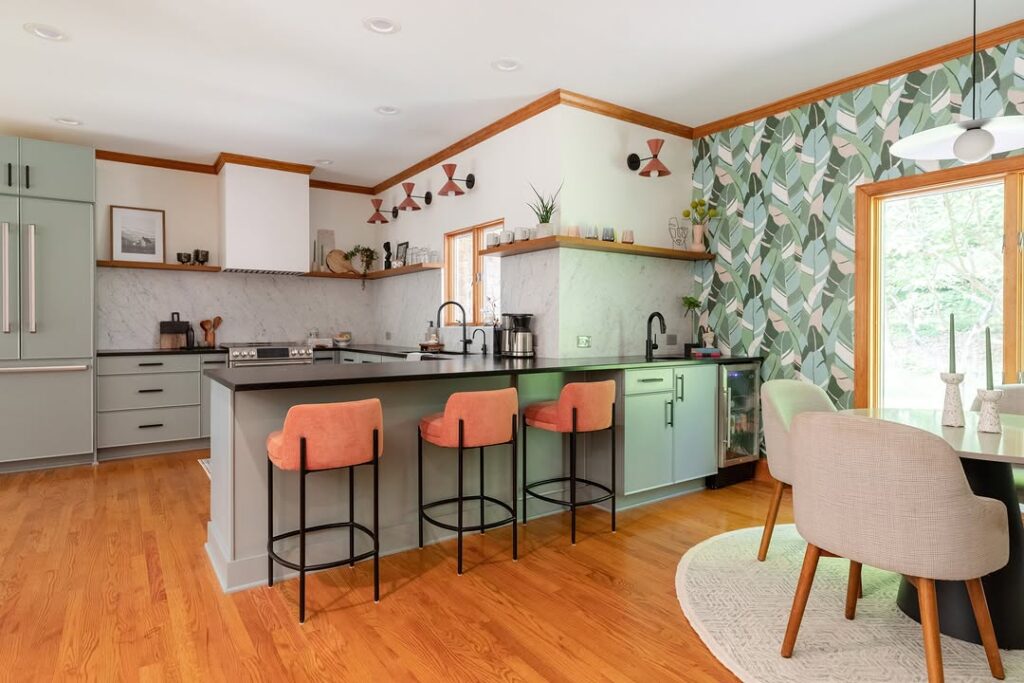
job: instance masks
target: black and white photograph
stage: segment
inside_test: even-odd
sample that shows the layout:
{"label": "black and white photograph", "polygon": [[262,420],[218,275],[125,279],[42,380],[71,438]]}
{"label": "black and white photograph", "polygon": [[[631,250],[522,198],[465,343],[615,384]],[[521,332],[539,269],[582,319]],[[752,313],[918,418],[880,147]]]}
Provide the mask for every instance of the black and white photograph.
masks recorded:
{"label": "black and white photograph", "polygon": [[133,207],[111,206],[110,212],[112,259],[116,260],[163,263],[165,254],[165,214],[163,210]]}
{"label": "black and white photograph", "polygon": [[406,261],[409,243],[407,242],[400,242],[396,244],[395,259],[396,262],[401,265],[406,265]]}

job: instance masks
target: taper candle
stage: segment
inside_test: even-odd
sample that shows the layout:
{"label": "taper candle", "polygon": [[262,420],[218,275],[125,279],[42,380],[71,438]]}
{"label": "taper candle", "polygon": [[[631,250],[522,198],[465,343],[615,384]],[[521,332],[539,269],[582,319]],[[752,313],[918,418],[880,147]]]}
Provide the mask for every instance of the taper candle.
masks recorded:
{"label": "taper candle", "polygon": [[985,341],[986,363],[986,389],[990,391],[994,389],[993,376],[990,327],[985,327]]}
{"label": "taper candle", "polygon": [[949,374],[956,374],[955,343],[955,324],[954,315],[952,312],[949,317]]}

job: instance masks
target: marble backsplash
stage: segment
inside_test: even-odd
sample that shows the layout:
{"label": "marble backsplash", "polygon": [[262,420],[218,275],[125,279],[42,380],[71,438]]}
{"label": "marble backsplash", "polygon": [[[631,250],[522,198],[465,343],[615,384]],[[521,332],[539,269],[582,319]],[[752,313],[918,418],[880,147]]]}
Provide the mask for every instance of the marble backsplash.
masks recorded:
{"label": "marble backsplash", "polygon": [[189,320],[201,340],[199,321],[219,315],[224,319],[217,335],[218,342],[260,340],[303,340],[311,329],[318,328],[323,336],[341,330],[351,330],[356,339],[377,342],[375,326],[377,317],[372,282],[363,290],[357,281],[308,278],[285,275],[186,272],[98,268],[96,285],[97,317],[97,349],[151,348],[159,345],[159,320],[169,320],[172,311],[180,312],[182,320]]}

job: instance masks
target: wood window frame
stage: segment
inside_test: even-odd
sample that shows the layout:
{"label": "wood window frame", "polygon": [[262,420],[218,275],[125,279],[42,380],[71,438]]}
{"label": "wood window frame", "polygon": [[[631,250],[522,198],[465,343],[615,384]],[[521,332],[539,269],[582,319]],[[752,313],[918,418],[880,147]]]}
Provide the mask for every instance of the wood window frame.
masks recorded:
{"label": "wood window frame", "polygon": [[854,368],[854,407],[867,408],[879,406],[881,349],[880,252],[880,206],[885,199],[978,184],[988,181],[1002,180],[1004,184],[1004,298],[1003,382],[1015,383],[1024,367],[1024,316],[1021,311],[1024,298],[1024,155],[996,160],[861,185],[856,188],[855,219]]}
{"label": "wood window frame", "polygon": [[[466,321],[466,325],[481,326],[484,318],[483,311],[484,297],[482,276],[483,270],[483,257],[480,252],[485,249],[484,234],[487,230],[504,226],[504,219],[500,218],[445,233],[444,238],[444,301],[452,300],[455,291],[454,270],[451,266],[454,262],[454,250],[455,238],[471,233],[473,238],[473,246],[472,311],[467,311],[467,316],[471,319]],[[461,325],[457,318],[457,310],[450,306],[445,309],[443,326],[452,326]]]}

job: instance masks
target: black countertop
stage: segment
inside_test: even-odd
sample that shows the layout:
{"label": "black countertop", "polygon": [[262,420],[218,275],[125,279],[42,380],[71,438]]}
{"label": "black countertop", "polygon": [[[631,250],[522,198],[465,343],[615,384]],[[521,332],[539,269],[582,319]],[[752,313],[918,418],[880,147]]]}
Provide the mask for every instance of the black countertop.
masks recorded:
{"label": "black countertop", "polygon": [[217,347],[195,347],[191,348],[165,349],[156,348],[142,349],[107,349],[99,350],[95,353],[98,357],[111,356],[130,356],[153,355],[178,355],[216,353],[225,353],[225,350]]}
{"label": "black countertop", "polygon": [[321,365],[284,365],[207,370],[205,374],[212,380],[234,391],[247,391],[331,386],[338,385],[445,379],[494,375],[512,375],[551,372],[574,372],[590,370],[612,370],[630,368],[656,368],[661,365],[726,364],[749,362],[760,362],[761,358],[739,357],[727,357],[712,359],[695,359],[661,358],[649,363],[639,356],[595,358],[547,358],[517,359],[499,358],[488,355],[450,355],[441,360],[411,361],[373,364]]}
{"label": "black countertop", "polygon": [[404,357],[409,353],[420,352],[419,348],[388,345],[367,343],[352,343],[345,347],[336,347],[318,346],[314,348],[317,350],[326,350],[345,351],[361,353],[367,353],[395,357]]}

